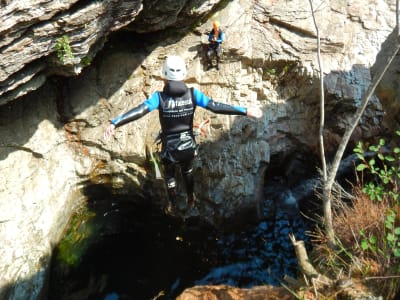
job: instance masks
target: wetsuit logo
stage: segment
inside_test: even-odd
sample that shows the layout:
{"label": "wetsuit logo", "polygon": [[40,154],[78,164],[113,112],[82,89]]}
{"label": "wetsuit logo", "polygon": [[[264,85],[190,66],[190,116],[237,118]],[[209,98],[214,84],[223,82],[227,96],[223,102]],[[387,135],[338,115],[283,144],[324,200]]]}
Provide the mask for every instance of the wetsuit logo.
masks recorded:
{"label": "wetsuit logo", "polygon": [[187,110],[192,108],[192,100],[190,99],[184,99],[180,98],[176,99],[172,98],[168,98],[164,103],[164,104],[163,108],[165,112],[169,112],[180,113]]}
{"label": "wetsuit logo", "polygon": [[165,104],[165,109],[172,110],[174,110],[176,107],[176,102],[173,98],[169,98],[169,100],[168,98]]}

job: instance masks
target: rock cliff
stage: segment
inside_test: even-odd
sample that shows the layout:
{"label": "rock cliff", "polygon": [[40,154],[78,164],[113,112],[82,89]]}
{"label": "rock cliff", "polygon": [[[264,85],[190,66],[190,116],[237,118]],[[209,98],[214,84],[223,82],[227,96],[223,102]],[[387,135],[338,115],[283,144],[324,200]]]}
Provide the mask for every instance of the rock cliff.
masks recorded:
{"label": "rock cliff", "polygon": [[[246,210],[256,212],[259,207],[264,172],[275,155],[285,156],[293,152],[303,152],[317,156],[319,113],[319,73],[316,52],[316,35],[308,0],[280,1],[195,1],[43,1],[2,1],[0,12],[0,137],[0,167],[2,171],[0,207],[0,298],[17,299],[36,299],[41,296],[53,247],[64,230],[72,211],[85,200],[80,188],[89,183],[111,185],[117,193],[134,193],[163,202],[163,187],[147,175],[145,149],[158,131],[157,114],[152,114],[119,130],[113,143],[105,143],[101,138],[106,120],[136,105],[162,86],[160,74],[161,60],[166,54],[177,53],[185,57],[189,70],[187,83],[200,89],[215,100],[244,106],[257,105],[263,108],[265,115],[260,122],[241,117],[219,116],[199,110],[195,121],[211,118],[211,124],[207,136],[201,138],[201,152],[196,164],[196,190],[202,203],[198,214],[216,225],[243,215],[239,212]],[[391,1],[341,1],[331,0],[314,3],[316,19],[320,31],[326,98],[326,122],[327,154],[333,152],[350,116],[355,110],[371,79],[370,72],[382,45],[395,26],[395,7]],[[214,18],[218,18],[227,34],[221,70],[205,72],[203,54],[207,33]],[[384,113],[378,98],[373,98],[357,131],[358,137],[373,137],[380,129]],[[123,31],[128,40],[110,38],[112,32]]]}

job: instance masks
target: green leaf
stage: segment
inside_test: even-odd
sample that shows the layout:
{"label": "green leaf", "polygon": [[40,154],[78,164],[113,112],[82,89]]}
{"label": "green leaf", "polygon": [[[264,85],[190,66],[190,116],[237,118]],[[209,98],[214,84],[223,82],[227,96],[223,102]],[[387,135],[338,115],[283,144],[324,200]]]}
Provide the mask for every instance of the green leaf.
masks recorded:
{"label": "green leaf", "polygon": [[395,257],[400,257],[400,249],[398,248],[396,248],[396,250],[395,248],[393,252]]}
{"label": "green leaf", "polygon": [[385,221],[385,227],[390,230],[392,229],[392,223],[388,221]]}
{"label": "green leaf", "polygon": [[364,251],[368,249],[369,247],[368,242],[366,240],[362,240],[360,245],[362,250]]}
{"label": "green leaf", "polygon": [[356,155],[360,160],[364,160],[364,156],[362,154],[358,153],[356,153]]}
{"label": "green leaf", "polygon": [[358,171],[362,171],[367,168],[367,165],[363,164],[359,164],[358,166],[357,164],[356,170]]}
{"label": "green leaf", "polygon": [[396,161],[395,160],[395,158],[391,156],[387,155],[389,156],[385,156],[385,160],[389,161],[390,162]]}
{"label": "green leaf", "polygon": [[369,238],[369,242],[373,245],[375,245],[377,240],[377,237],[376,236],[372,236]]}
{"label": "green leaf", "polygon": [[371,145],[370,147],[369,145],[369,150],[372,151],[376,152],[380,149],[379,148],[378,146]]}
{"label": "green leaf", "polygon": [[393,242],[395,239],[394,235],[392,233],[388,233],[386,238],[388,238],[386,239],[390,242]]}
{"label": "green leaf", "polygon": [[363,145],[361,141],[360,140],[357,144],[356,148],[353,149],[353,152],[358,153],[364,153]]}
{"label": "green leaf", "polygon": [[392,224],[393,224],[395,220],[395,216],[391,215],[388,215],[386,218],[386,220]]}
{"label": "green leaf", "polygon": [[399,195],[396,193],[391,192],[390,194],[393,198],[396,202],[399,198]]}
{"label": "green leaf", "polygon": [[385,145],[385,140],[381,138],[379,141],[379,145],[381,146]]}
{"label": "green leaf", "polygon": [[369,182],[368,185],[369,188],[374,189],[375,188],[375,184],[373,182]]}
{"label": "green leaf", "polygon": [[400,227],[396,227],[394,231],[394,232],[396,235],[400,235]]}

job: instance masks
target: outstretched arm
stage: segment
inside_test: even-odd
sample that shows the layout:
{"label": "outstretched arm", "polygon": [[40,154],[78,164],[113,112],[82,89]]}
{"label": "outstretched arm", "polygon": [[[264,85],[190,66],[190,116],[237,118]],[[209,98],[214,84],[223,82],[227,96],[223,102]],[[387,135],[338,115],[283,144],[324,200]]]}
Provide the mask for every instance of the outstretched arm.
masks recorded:
{"label": "outstretched arm", "polygon": [[119,127],[125,124],[138,119],[147,114],[150,110],[148,106],[143,103],[138,106],[119,116],[110,121],[112,122],[111,123],[115,125],[115,127]]}
{"label": "outstretched arm", "polygon": [[233,106],[214,101],[211,98],[205,108],[215,113],[221,114],[238,115],[244,115],[255,118],[261,118],[263,114],[262,110],[259,108],[254,106],[252,107],[246,108],[238,106]]}
{"label": "outstretched arm", "polygon": [[142,104],[117,117],[110,121],[109,122],[104,133],[104,138],[107,142],[115,133],[115,128],[123,125],[129,122],[139,119],[150,111],[149,107],[146,104],[142,103]]}
{"label": "outstretched arm", "polygon": [[123,125],[129,122],[136,120],[140,118],[146,114],[158,108],[159,102],[159,93],[155,92],[147,99],[140,105],[121,115],[108,122],[108,124],[104,133],[104,138],[107,142],[115,133],[115,128]]}
{"label": "outstretched arm", "polygon": [[193,89],[193,94],[196,100],[196,104],[199,106],[218,114],[239,115],[249,116],[255,118],[261,118],[263,114],[262,110],[257,107],[251,107],[247,108],[239,106],[230,105],[215,101],[209,98],[200,91],[196,89]]}
{"label": "outstretched arm", "polygon": [[238,106],[234,106],[215,101],[211,99],[210,98],[204,108],[218,114],[239,115],[247,115],[247,109],[243,107]]}

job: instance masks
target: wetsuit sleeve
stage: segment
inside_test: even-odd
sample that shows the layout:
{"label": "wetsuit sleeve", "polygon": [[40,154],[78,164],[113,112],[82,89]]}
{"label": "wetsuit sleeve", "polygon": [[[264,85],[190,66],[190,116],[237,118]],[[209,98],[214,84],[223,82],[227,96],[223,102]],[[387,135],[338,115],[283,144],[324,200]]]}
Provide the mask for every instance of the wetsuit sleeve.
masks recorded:
{"label": "wetsuit sleeve", "polygon": [[150,112],[156,109],[158,109],[159,105],[160,96],[159,92],[156,92],[152,94],[151,97],[144,101],[144,105],[145,103],[148,107]]}
{"label": "wetsuit sleeve", "polygon": [[110,122],[116,126],[114,127],[118,127],[130,122],[138,119],[142,117],[151,111],[157,108],[158,108],[159,102],[159,97],[158,92],[157,92],[153,94],[153,95],[138,106],[119,116],[110,121]]}
{"label": "wetsuit sleeve", "polygon": [[147,105],[143,103],[138,106],[119,116],[110,121],[112,122],[111,123],[115,125],[115,127],[119,127],[125,124],[138,119],[140,118],[146,114],[150,111]]}
{"label": "wetsuit sleeve", "polygon": [[197,105],[218,114],[239,115],[247,115],[247,109],[243,107],[239,106],[234,106],[215,101],[209,98],[200,91],[196,89],[193,89],[193,94]]}

